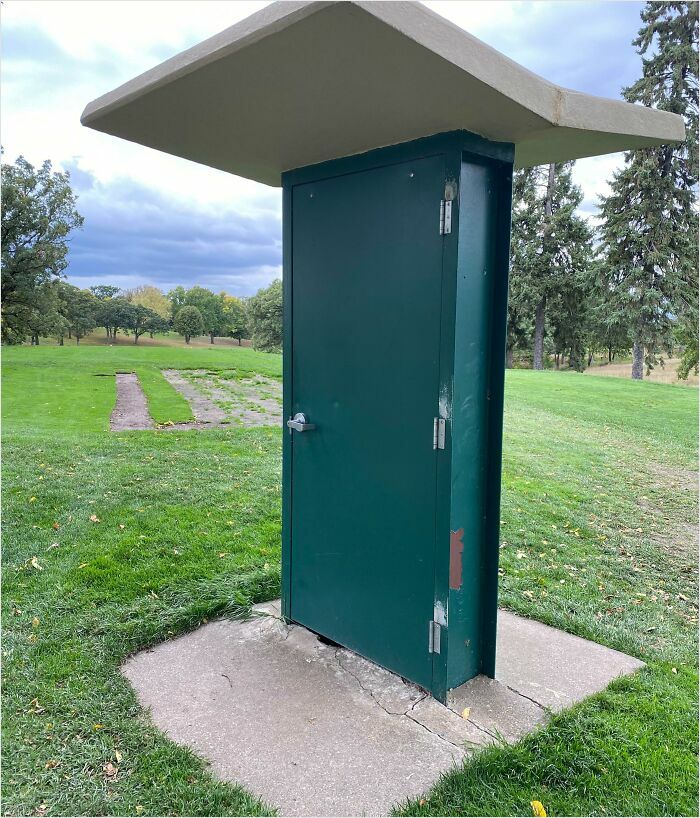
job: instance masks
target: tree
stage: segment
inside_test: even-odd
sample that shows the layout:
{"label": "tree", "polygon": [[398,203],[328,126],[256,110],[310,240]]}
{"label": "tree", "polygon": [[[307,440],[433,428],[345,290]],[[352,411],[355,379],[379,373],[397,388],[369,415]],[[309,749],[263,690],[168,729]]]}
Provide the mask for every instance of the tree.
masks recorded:
{"label": "tree", "polygon": [[204,330],[204,322],[200,311],[196,306],[186,305],[181,308],[175,316],[173,324],[174,330],[185,338],[185,342],[189,344],[192,336],[197,336],[203,334]]}
{"label": "tree", "polygon": [[123,296],[118,296],[98,300],[95,306],[95,315],[96,325],[104,327],[106,331],[107,338],[114,341],[120,328],[126,330],[130,329],[133,323],[133,314],[134,306]]}
{"label": "tree", "polygon": [[116,296],[120,291],[119,287],[108,285],[97,285],[89,287],[90,290],[97,299],[102,301]]}
{"label": "tree", "polygon": [[240,346],[242,338],[248,334],[248,330],[245,307],[243,301],[235,296],[231,296],[222,292],[220,296],[222,303],[223,330],[226,335],[237,339]]}
{"label": "tree", "polygon": [[[643,379],[645,362],[649,371],[658,361],[660,354],[672,347],[674,326],[681,315],[692,316],[697,313],[697,294],[698,217],[694,204],[698,180],[698,3],[673,1],[669,2],[648,2],[641,14],[643,25],[633,43],[643,58],[643,77],[622,92],[625,99],[682,115],[686,126],[686,140],[682,145],[648,148],[625,153],[625,166],[614,174],[609,195],[601,200],[600,209],[602,218],[601,241],[604,283],[615,320],[628,326],[633,340],[632,379]],[[692,318],[687,325],[697,347],[697,323]]]}
{"label": "tree", "polygon": [[164,319],[170,318],[171,312],[171,303],[167,296],[157,287],[150,285],[143,285],[126,292],[126,297],[132,304],[146,307]]}
{"label": "tree", "polygon": [[179,285],[168,292],[167,297],[170,304],[170,315],[171,319],[174,319],[178,311],[184,306],[185,306],[186,292],[185,288]]}
{"label": "tree", "polygon": [[140,304],[131,304],[131,309],[128,320],[129,320],[128,328],[134,332],[134,343],[137,344],[140,336],[147,332],[154,333],[157,331],[163,331],[163,327],[168,327],[168,323],[158,313],[151,309]]}
{"label": "tree", "polygon": [[46,283],[38,287],[34,295],[35,301],[35,308],[28,314],[27,325],[32,345],[39,345],[39,337],[57,336],[61,345],[68,325],[63,313],[65,304],[60,297],[59,282],[55,281]]}
{"label": "tree", "polygon": [[222,298],[206,288],[195,286],[188,290],[185,297],[185,305],[197,307],[201,314],[204,325],[204,330],[210,337],[210,341],[213,345],[215,336],[222,334],[224,325],[223,316],[223,307]]}
{"label": "tree", "polygon": [[9,343],[21,343],[30,331],[28,323],[36,309],[42,286],[58,279],[67,266],[68,236],[71,231],[82,226],[83,219],[76,210],[76,198],[71,188],[68,173],[53,172],[51,162],[45,161],[38,170],[20,156],[14,164],[2,164],[1,174],[2,188],[2,212],[1,217],[2,249],[1,253],[2,267],[1,299],[3,315],[2,340]]}
{"label": "tree", "polygon": [[266,288],[261,289],[247,301],[246,308],[247,317],[254,348],[265,351],[280,351],[282,344],[282,323],[283,317],[282,294],[282,280],[275,280]]}
{"label": "tree", "polygon": [[[548,303],[553,309],[557,299],[561,308],[567,302],[571,308],[578,297],[574,282],[582,280],[591,260],[592,233],[585,220],[574,213],[582,200],[582,193],[572,180],[573,161],[559,164],[535,167],[518,172],[514,184],[515,199],[513,213],[514,235],[511,257],[512,284],[511,293],[515,294],[509,330],[512,338],[518,326],[523,327],[523,314],[529,307],[534,315],[533,338],[533,369],[544,369],[544,347]],[[570,308],[570,315],[576,314]]]}
{"label": "tree", "polygon": [[65,317],[77,344],[89,332],[97,326],[97,298],[88,290],[84,290],[65,283],[62,286],[62,298],[65,303]]}

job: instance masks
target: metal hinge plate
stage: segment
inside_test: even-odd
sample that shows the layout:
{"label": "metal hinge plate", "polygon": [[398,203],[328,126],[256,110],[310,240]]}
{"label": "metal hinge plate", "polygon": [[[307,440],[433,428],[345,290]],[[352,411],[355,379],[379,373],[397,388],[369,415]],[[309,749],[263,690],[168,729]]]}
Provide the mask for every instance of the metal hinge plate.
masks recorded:
{"label": "metal hinge plate", "polygon": [[443,199],[440,203],[440,224],[439,235],[451,234],[452,214],[452,201]]}
{"label": "metal hinge plate", "polygon": [[433,441],[433,449],[445,449],[445,426],[446,422],[444,418],[436,417],[434,418]]}
{"label": "metal hinge plate", "polygon": [[429,653],[440,654],[441,642],[441,626],[436,621],[432,620],[429,623],[429,630],[428,649]]}

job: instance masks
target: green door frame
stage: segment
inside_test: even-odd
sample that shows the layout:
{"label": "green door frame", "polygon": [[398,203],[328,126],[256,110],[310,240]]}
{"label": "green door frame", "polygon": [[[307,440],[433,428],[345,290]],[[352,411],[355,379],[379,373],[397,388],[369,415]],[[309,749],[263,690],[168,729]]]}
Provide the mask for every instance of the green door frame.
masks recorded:
{"label": "green door frame", "polygon": [[[441,338],[440,343],[440,401],[445,404],[447,417],[444,452],[438,452],[435,575],[435,619],[440,631],[440,652],[433,655],[433,681],[430,692],[442,702],[450,689],[479,673],[494,677],[495,665],[503,400],[512,178],[514,147],[511,143],[495,143],[462,130],[442,134],[286,172],[283,176],[283,280],[284,304],[283,376],[284,386],[283,405],[285,422],[292,413],[292,220],[292,191],[295,185],[440,154],[445,156],[447,198],[453,198],[452,231],[443,237]],[[453,396],[469,374],[462,364],[468,348],[476,347],[482,351],[478,364],[483,370],[478,396],[484,421],[479,430],[483,459],[478,513],[481,517],[479,550],[471,564],[477,568],[458,589],[450,588],[450,564],[455,540],[459,534],[462,510],[472,501],[456,458],[461,454],[452,439],[464,438],[474,421],[467,411],[452,404]],[[469,245],[468,207],[461,214],[459,190],[464,180],[465,164],[488,168],[491,216],[486,229],[491,237],[490,265],[478,274],[480,307],[485,312],[476,337],[457,336],[455,330],[459,316],[465,314],[475,294],[459,282],[467,280],[473,252]],[[291,622],[292,502],[292,436],[283,433],[282,615]],[[465,609],[477,610],[479,621],[459,622],[447,614]],[[456,637],[450,651],[450,632]],[[469,334],[470,324],[460,330]],[[469,597],[470,605],[459,604]]]}

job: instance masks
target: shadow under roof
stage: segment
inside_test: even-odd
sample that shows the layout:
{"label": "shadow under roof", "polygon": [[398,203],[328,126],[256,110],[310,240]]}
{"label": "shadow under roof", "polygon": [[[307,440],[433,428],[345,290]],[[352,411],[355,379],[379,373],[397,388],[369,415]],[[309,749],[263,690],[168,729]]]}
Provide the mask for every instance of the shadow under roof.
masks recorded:
{"label": "shadow under roof", "polygon": [[684,138],[683,119],[674,114],[567,90],[545,80],[416,2],[324,2],[276,2],[224,31],[183,52],[88,104],[80,120],[88,127],[276,187],[283,171],[447,131],[466,130],[494,141],[514,143],[517,168],[679,141]]}

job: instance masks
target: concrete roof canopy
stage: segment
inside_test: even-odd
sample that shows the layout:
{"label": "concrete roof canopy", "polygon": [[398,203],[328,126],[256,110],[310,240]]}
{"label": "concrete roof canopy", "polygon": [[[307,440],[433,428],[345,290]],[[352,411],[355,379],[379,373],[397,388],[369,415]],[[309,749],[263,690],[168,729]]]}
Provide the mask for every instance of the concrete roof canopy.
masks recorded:
{"label": "concrete roof canopy", "polygon": [[279,186],[284,171],[448,131],[466,130],[494,141],[514,143],[517,168],[684,140],[683,118],[675,114],[568,90],[546,81],[417,2],[298,2],[277,2],[89,103],[80,120],[88,127],[270,185]]}

